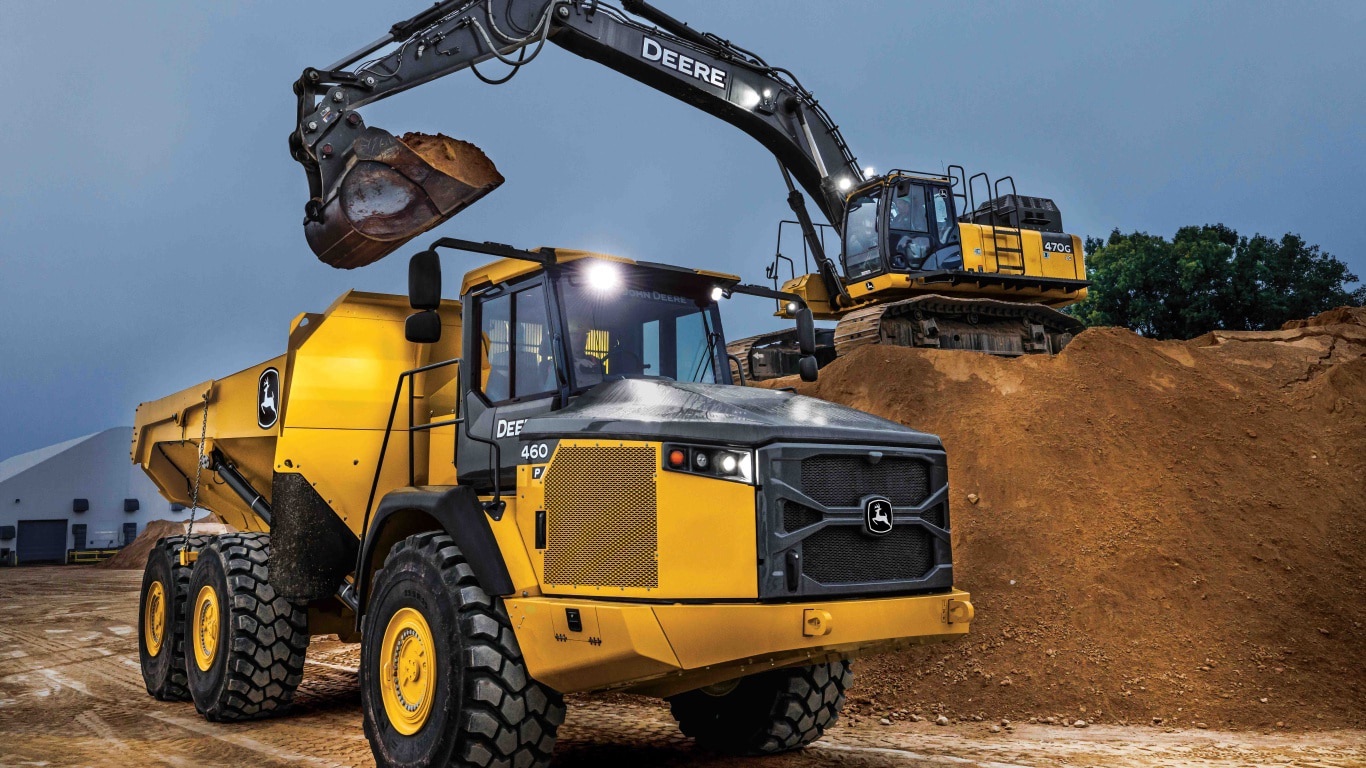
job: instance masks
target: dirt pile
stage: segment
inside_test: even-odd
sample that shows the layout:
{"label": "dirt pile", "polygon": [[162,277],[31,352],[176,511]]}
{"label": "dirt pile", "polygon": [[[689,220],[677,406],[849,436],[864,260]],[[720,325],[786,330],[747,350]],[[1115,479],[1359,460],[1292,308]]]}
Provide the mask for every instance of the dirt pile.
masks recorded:
{"label": "dirt pile", "polygon": [[941,435],[949,455],[957,583],[972,592],[978,618],[967,641],[862,661],[852,711],[878,717],[938,716],[1147,723],[1173,727],[1361,727],[1366,724],[1366,541],[1366,310],[1338,310],[1271,332],[1216,332],[1188,342],[1155,342],[1119,329],[1087,329],[1057,357],[996,358],[973,353],[865,346],[823,370],[818,383],[776,382]]}
{"label": "dirt pile", "polygon": [[[136,537],[133,542],[123,548],[114,556],[100,563],[96,567],[111,569],[142,569],[146,566],[147,557],[159,539],[166,537],[185,534],[187,523],[163,520],[156,520],[148,523],[143,532]],[[195,523],[195,533],[218,534],[233,531],[232,527],[220,522],[212,514],[205,518],[197,519]]]}

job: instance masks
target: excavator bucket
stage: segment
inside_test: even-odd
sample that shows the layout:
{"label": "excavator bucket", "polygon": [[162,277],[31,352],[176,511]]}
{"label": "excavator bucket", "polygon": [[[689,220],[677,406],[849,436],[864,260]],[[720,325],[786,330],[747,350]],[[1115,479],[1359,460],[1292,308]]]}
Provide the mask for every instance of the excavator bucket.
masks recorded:
{"label": "excavator bucket", "polygon": [[418,235],[447,220],[499,186],[505,180],[488,157],[476,145],[441,135],[407,133],[400,139],[381,129],[368,127],[354,140],[345,171],[328,193],[318,219],[305,222],[305,235],[311,248],[321,261],[336,268],[350,269],[376,262]]}

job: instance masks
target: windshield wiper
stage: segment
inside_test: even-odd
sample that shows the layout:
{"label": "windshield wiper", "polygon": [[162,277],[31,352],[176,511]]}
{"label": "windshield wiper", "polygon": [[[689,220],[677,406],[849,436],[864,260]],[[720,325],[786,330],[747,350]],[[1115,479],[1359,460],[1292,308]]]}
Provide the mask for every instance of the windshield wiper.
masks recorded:
{"label": "windshield wiper", "polygon": [[714,332],[708,331],[706,335],[706,347],[705,354],[698,362],[698,364],[691,377],[691,381],[698,382],[704,364],[710,363],[714,364],[716,344],[720,337],[720,334]]}

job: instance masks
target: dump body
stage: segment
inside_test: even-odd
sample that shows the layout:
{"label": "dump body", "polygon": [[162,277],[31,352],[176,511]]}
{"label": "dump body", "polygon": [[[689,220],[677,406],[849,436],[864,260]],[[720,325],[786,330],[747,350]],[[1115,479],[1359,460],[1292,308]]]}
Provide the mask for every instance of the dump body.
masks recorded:
{"label": "dump body", "polygon": [[[403,323],[410,312],[405,297],[350,291],[321,314],[303,313],[291,323],[286,353],[255,366],[137,406],[131,458],[144,469],[169,501],[191,505],[205,400],[208,396],[205,456],[217,449],[269,503],[277,475],[302,474],[354,534],[359,535],[398,374],[436,359],[457,358],[461,339],[459,302],[443,302],[444,339],[435,345],[415,345],[404,340]],[[199,485],[199,503],[239,530],[267,531],[269,527],[240,497],[206,470]],[[444,433],[418,440],[420,483],[454,483],[452,434]],[[384,490],[407,484],[407,410],[397,414],[381,485]],[[455,411],[453,371],[444,377],[438,372],[419,383],[430,390],[418,394],[427,412]],[[275,413],[262,417],[263,408],[273,396]],[[278,393],[269,393],[267,379],[278,380]]]}

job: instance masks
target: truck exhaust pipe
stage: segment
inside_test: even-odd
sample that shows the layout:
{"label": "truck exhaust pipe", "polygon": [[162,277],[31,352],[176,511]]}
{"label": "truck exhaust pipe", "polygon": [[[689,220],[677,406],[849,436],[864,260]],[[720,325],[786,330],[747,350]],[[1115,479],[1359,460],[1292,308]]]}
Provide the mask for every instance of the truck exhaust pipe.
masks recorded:
{"label": "truck exhaust pipe", "polygon": [[[317,258],[334,268],[351,269],[374,263],[423,233],[444,222],[501,185],[504,179],[490,159],[476,145],[442,135],[410,133],[398,138],[379,128],[367,127],[356,137],[341,159],[344,170],[320,200],[315,199],[306,207],[305,236]],[[331,151],[330,146],[323,146],[324,159]]]}

